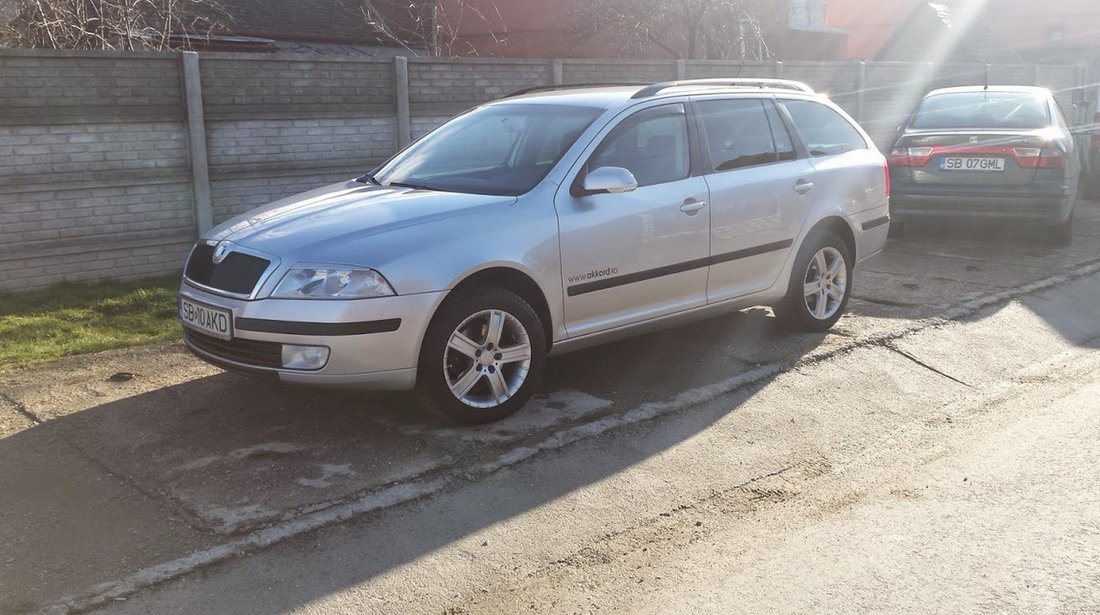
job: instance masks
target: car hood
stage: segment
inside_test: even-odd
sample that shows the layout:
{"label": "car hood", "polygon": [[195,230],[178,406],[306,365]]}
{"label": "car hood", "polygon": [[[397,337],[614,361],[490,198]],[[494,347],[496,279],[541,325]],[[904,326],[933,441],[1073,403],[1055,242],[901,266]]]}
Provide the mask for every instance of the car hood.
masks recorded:
{"label": "car hood", "polygon": [[204,238],[209,241],[226,241],[255,250],[284,258],[357,264],[341,257],[340,247],[356,243],[367,237],[403,228],[465,215],[487,208],[507,206],[516,202],[516,197],[478,195],[380,186],[349,181],[293,196],[238,216],[212,229]]}

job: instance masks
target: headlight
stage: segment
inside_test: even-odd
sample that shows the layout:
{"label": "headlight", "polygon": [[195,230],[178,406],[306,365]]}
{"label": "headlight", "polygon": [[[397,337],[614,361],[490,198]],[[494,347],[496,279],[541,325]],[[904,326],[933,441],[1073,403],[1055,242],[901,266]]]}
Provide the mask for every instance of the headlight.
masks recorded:
{"label": "headlight", "polygon": [[377,271],[369,269],[333,268],[294,268],[286,274],[273,293],[273,298],[322,299],[348,299],[393,296],[395,292],[385,278]]}

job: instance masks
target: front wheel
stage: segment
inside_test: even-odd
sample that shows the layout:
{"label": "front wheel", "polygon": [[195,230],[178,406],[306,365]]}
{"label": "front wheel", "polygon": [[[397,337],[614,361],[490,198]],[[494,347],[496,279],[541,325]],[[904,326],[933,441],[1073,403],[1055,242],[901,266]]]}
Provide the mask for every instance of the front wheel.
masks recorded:
{"label": "front wheel", "polygon": [[535,310],[518,295],[500,288],[479,288],[460,292],[447,300],[433,319],[425,336],[418,367],[418,389],[426,404],[457,422],[473,424],[495,421],[517,412],[530,398],[544,369],[546,353],[546,338],[542,324]]}
{"label": "front wheel", "polygon": [[845,309],[851,293],[853,266],[849,248],[841,238],[830,232],[819,231],[811,233],[801,247],[794,262],[788,291],[783,301],[774,308],[777,316],[789,328],[800,331],[823,332],[832,327],[841,317]]}

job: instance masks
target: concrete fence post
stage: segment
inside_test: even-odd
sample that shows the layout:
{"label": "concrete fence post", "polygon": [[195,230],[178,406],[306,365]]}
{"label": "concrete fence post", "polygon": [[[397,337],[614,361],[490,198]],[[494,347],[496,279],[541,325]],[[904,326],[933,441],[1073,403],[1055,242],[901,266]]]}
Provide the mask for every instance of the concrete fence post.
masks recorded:
{"label": "concrete fence post", "polygon": [[919,93],[918,99],[936,87],[937,65],[932,62],[925,62],[924,65],[922,77],[923,85],[922,89]]}
{"label": "concrete fence post", "polygon": [[1033,68],[1033,85],[1038,86],[1041,82],[1041,65],[1037,63]]}
{"label": "concrete fence post", "polygon": [[1089,68],[1085,65],[1078,65],[1076,77],[1075,89],[1080,88],[1084,89],[1085,104],[1077,109],[1076,118],[1077,125],[1091,125],[1093,121],[1095,111],[1098,101],[1094,100],[1093,94],[1097,91],[1089,82]]}
{"label": "concrete fence post", "polygon": [[560,85],[564,84],[564,70],[563,61],[560,59],[553,59],[551,63],[552,81],[551,85]]}
{"label": "concrete fence post", "polygon": [[774,74],[775,78],[784,78],[784,63],[781,61],[776,61],[774,67]]}
{"label": "concrete fence post", "polygon": [[408,58],[397,55],[394,59],[394,88],[398,149],[404,148],[411,143],[411,119],[409,85]]}
{"label": "concrete fence post", "polygon": [[865,93],[867,85],[867,62],[860,60],[856,66],[856,96],[855,109],[857,121],[862,122],[865,120]]}
{"label": "concrete fence post", "polygon": [[686,63],[685,59],[678,59],[675,63],[675,73],[674,80],[681,81],[686,79],[687,72]]}
{"label": "concrete fence post", "polygon": [[202,91],[199,57],[196,52],[183,52],[181,58],[184,86],[184,96],[187,115],[189,150],[195,219],[197,232],[200,236],[213,227],[213,218]]}

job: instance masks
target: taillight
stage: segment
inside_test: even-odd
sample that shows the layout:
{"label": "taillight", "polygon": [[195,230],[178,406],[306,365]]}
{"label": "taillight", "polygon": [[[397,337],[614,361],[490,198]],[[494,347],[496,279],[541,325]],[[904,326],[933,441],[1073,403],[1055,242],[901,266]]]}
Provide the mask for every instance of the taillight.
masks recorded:
{"label": "taillight", "polygon": [[916,147],[914,148],[894,148],[888,158],[888,164],[892,166],[903,167],[924,167],[935,150],[931,147]]}
{"label": "taillight", "polygon": [[1100,113],[1096,113],[1094,117],[1094,122],[1092,126],[1092,135],[1091,142],[1093,146],[1100,148]]}
{"label": "taillight", "polygon": [[1064,164],[1064,158],[1060,150],[1056,148],[1013,148],[1014,157],[1021,168],[1032,169],[1055,168],[1063,168]]}
{"label": "taillight", "polygon": [[888,199],[891,195],[891,179],[889,165],[887,162],[883,167],[885,181],[884,185],[886,198],[887,197]]}

